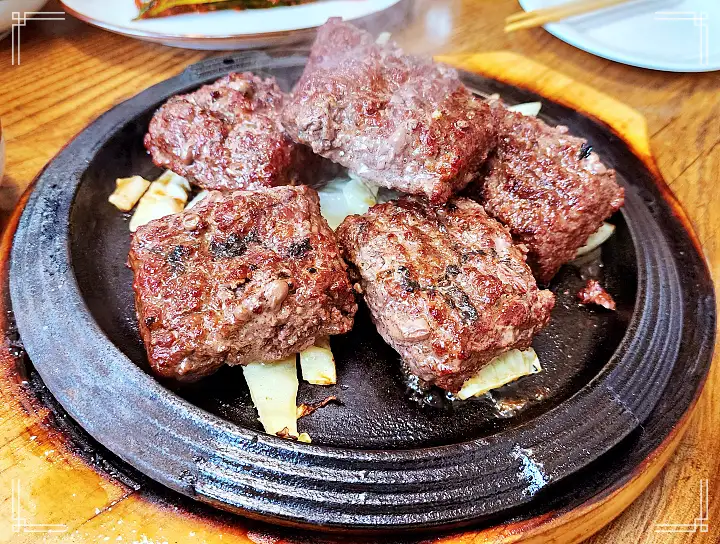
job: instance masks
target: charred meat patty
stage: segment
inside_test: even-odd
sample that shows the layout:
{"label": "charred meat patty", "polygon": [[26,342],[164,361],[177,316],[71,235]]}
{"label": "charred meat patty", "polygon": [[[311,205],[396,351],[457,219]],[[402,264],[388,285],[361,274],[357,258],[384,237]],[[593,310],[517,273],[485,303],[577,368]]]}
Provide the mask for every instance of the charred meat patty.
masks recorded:
{"label": "charred meat patty", "polygon": [[432,207],[414,196],[374,206],[363,216],[349,216],[336,231],[345,257],[351,264],[351,272],[358,277],[365,299],[378,330],[386,342],[399,352],[408,369],[423,380],[454,392],[458,391],[465,381],[496,356],[511,349],[524,349],[529,347],[535,334],[547,324],[554,301],[553,293],[538,288],[525,259],[522,247],[514,245],[507,229],[488,216],[478,203],[466,198],[454,198],[442,207]]}
{"label": "charred meat patty", "polygon": [[625,192],[616,182],[616,172],[603,165],[586,140],[570,135],[565,126],[551,127],[539,119],[511,112],[498,103],[493,106],[499,132],[499,144],[488,164],[489,172],[479,188],[480,200],[489,214],[508,227],[516,241],[524,244],[529,248],[528,261],[538,281],[548,283],[562,265],[573,258],[576,252],[601,225],[603,221],[622,206]]}
{"label": "charred meat patty", "polygon": [[279,121],[280,112],[283,106],[284,95],[273,78],[263,79],[250,73],[232,73],[190,94],[171,97],[153,116],[144,143],[156,165],[173,170],[203,188],[220,190],[251,189],[295,183],[304,160],[311,154],[309,150],[292,142],[285,133]]}
{"label": "charred meat patty", "polygon": [[357,307],[335,237],[320,214],[318,194],[311,188],[301,186],[268,188],[254,192],[238,191],[227,193],[213,192],[190,210],[153,221],[139,228],[133,235],[128,264],[133,269],[136,308],[140,330],[152,368],[160,375],[182,379],[195,379],[212,372],[225,363],[232,365],[261,361],[275,361],[311,346],[317,337],[344,333],[351,329]]}
{"label": "charred meat patty", "polygon": [[444,203],[455,192],[466,186],[496,143],[496,130],[489,106],[476,98],[461,83],[455,70],[445,65],[434,63],[429,59],[406,55],[394,44],[378,45],[370,34],[337,19],[332,19],[320,28],[305,70],[286,104],[282,117],[285,128],[294,140],[309,145],[314,152],[342,165],[364,180],[407,193],[424,195],[434,203]]}

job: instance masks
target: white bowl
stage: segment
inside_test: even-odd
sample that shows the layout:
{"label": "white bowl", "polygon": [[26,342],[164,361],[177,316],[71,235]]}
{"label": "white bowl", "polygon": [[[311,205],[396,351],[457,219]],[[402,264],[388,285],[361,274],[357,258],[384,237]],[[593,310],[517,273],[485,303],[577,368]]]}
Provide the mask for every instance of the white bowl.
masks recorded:
{"label": "white bowl", "polygon": [[48,0],[2,0],[0,3],[0,37],[6,36],[9,32],[14,22],[12,16],[16,11],[22,17],[30,12],[34,12],[38,11],[45,5]]}

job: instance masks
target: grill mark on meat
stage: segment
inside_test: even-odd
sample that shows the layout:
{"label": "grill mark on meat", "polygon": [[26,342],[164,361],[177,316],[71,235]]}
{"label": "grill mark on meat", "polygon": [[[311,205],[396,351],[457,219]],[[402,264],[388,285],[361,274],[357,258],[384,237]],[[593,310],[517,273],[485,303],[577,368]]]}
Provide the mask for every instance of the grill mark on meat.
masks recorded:
{"label": "grill mark on meat", "polygon": [[[446,272],[446,277],[437,280],[434,286],[423,288],[417,280],[413,279],[408,268],[400,265],[397,269],[400,277],[400,283],[405,292],[412,293],[419,291],[433,292],[437,291],[451,307],[458,312],[466,323],[472,323],[478,319],[478,312],[472,303],[468,295],[464,292],[462,288],[452,283]],[[450,275],[458,276],[460,272],[457,266],[451,265],[447,268],[454,268],[456,272]]]}
{"label": "grill mark on meat", "polygon": [[300,258],[304,256],[313,249],[311,244],[309,238],[305,238],[304,240],[297,242],[292,243],[287,252],[287,256],[295,258]]}
{"label": "grill mark on meat", "polygon": [[400,275],[400,282],[404,290],[409,293],[415,292],[417,290],[422,289],[418,281],[412,279],[410,272],[407,267],[403,266],[399,266],[397,270]]}
{"label": "grill mark on meat", "polygon": [[190,256],[191,252],[190,248],[182,245],[176,245],[166,256],[166,261],[174,275],[179,275],[185,273],[185,268],[184,261]]}
{"label": "grill mark on meat", "polygon": [[460,269],[458,266],[454,265],[451,264],[446,267],[446,276],[448,277],[452,277],[456,276],[460,274]]}
{"label": "grill mark on meat", "polygon": [[[405,266],[401,266],[397,269],[400,275],[400,283],[405,292],[410,293],[421,291],[432,295],[439,294],[451,309],[455,310],[466,324],[471,324],[478,320],[478,312],[463,289],[454,283],[448,275],[448,267],[445,268],[445,275],[431,282],[430,286],[424,287],[413,277],[409,269]],[[401,201],[400,206],[407,209],[435,225],[440,233],[449,235],[448,218],[445,213],[438,213],[441,208],[434,206],[427,206],[421,205],[415,200]],[[413,239],[417,238],[419,245],[433,245],[435,241],[421,228],[415,226],[405,235]],[[415,257],[402,247],[403,258],[410,263]],[[446,210],[452,212],[458,209],[454,202],[445,206]],[[454,268],[457,272],[456,277],[461,272],[457,266],[450,265],[451,276]]]}
{"label": "grill mark on meat", "polygon": [[209,248],[215,258],[233,258],[242,256],[251,244],[259,242],[257,231],[253,230],[244,236],[234,233],[229,235],[225,241],[221,242],[211,240]]}
{"label": "grill mark on meat", "polygon": [[579,155],[578,154],[578,159],[581,160],[585,159],[589,157],[593,150],[593,146],[586,142],[582,144]]}
{"label": "grill mark on meat", "polygon": [[467,324],[472,324],[478,320],[478,312],[466,292],[456,285],[450,285],[448,286],[439,286],[437,290],[451,307],[458,312]]}
{"label": "grill mark on meat", "polygon": [[472,257],[479,256],[483,257],[489,254],[487,251],[479,249],[468,251],[461,254],[461,262],[464,264],[468,262],[474,258]]}

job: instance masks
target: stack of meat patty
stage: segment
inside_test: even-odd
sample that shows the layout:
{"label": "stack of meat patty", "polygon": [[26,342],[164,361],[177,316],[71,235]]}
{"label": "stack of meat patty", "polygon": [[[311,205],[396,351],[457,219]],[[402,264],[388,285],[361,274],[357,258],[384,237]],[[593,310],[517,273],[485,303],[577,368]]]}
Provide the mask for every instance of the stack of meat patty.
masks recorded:
{"label": "stack of meat patty", "polygon": [[[535,283],[546,284],[613,212],[622,206],[624,192],[585,141],[535,119],[511,112],[499,102],[486,103],[465,88],[452,68],[403,53],[395,44],[377,44],[371,35],[335,19],[321,27],[304,73],[291,95],[284,95],[274,81],[249,74],[232,74],[189,95],[174,97],[157,111],[144,142],[156,164],[168,167],[200,186],[218,190],[193,209],[152,222],[135,232],[130,256],[140,326],[152,366],[163,375],[190,378],[205,375],[222,365],[278,360],[311,345],[322,336],[347,332],[352,326],[356,296],[363,298],[383,339],[399,352],[406,366],[424,381],[454,392],[495,357],[512,349],[525,349],[549,320],[555,297]],[[372,207],[366,214],[349,216],[334,234],[321,215],[315,190],[298,185],[317,155],[339,164],[365,181],[406,194],[402,198]],[[457,195],[471,183],[470,198]]]}

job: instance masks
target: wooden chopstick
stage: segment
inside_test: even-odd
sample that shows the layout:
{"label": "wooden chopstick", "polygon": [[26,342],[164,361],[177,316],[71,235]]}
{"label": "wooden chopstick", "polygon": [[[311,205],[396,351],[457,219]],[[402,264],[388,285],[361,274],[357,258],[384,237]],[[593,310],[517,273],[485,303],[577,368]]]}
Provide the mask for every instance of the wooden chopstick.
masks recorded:
{"label": "wooden chopstick", "polygon": [[522,11],[509,16],[505,19],[505,32],[508,33],[518,30],[532,28],[542,26],[548,23],[558,21],[573,16],[609,7],[631,1],[629,0],[574,0],[576,1],[560,5],[527,12]]}

